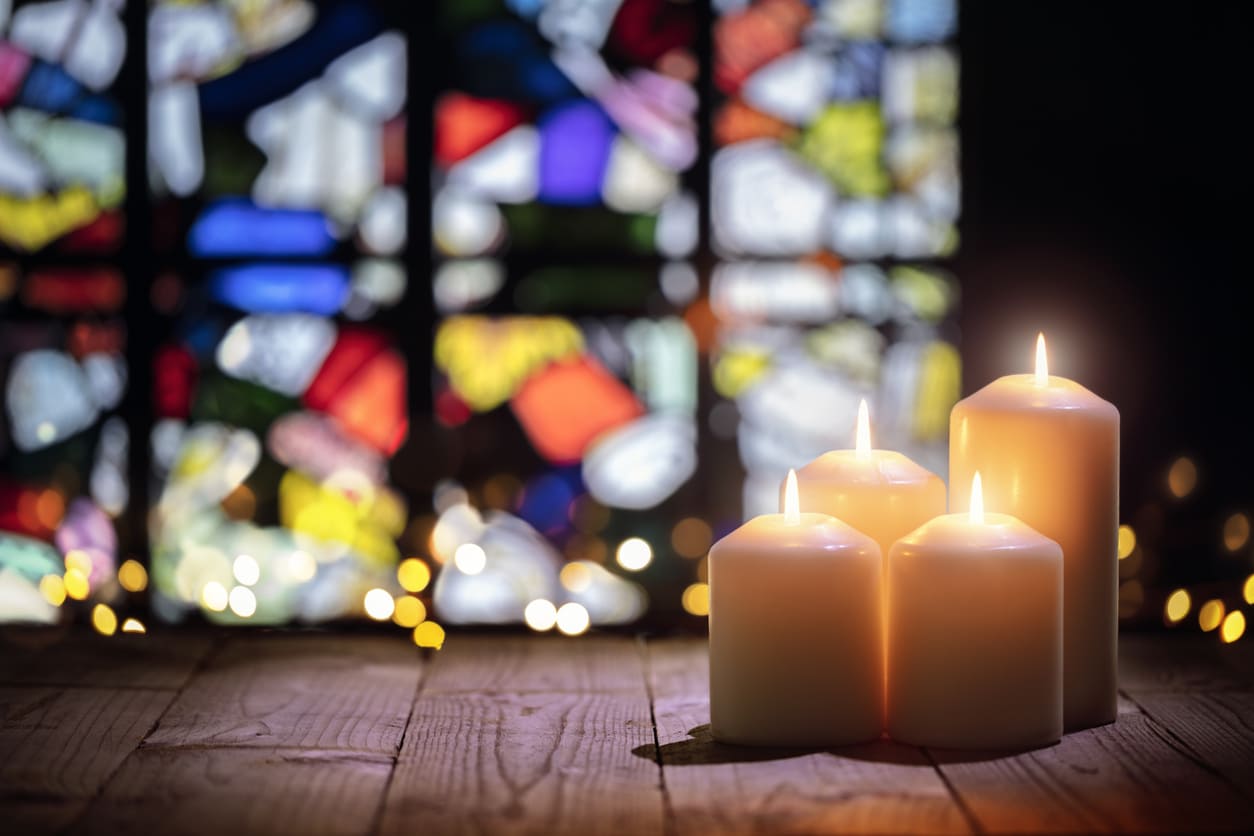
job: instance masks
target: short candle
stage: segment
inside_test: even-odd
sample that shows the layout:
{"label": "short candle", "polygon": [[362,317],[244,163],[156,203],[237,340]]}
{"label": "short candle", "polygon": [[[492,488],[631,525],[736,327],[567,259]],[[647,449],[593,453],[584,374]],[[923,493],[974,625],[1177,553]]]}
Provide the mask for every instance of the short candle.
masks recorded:
{"label": "short candle", "polygon": [[1117,693],[1116,676],[1118,592],[1119,414],[1115,407],[1076,382],[1049,373],[1044,336],[1038,334],[1035,373],[1002,377],[957,404],[951,414],[950,450],[951,510],[960,511],[970,506],[967,488],[975,471],[982,473],[987,506],[1017,517],[1061,545],[1064,556],[1064,695],[1066,728],[1076,729],[1115,721]]}
{"label": "short candle", "polygon": [[888,731],[892,738],[912,745],[975,749],[1027,748],[1057,742],[1063,731],[1062,650],[1063,608],[1063,555],[1059,545],[1012,516],[984,512],[979,474],[974,475],[969,512],[938,517],[895,543],[887,560]]}
{"label": "short candle", "polygon": [[757,516],[714,544],[709,553],[710,612],[709,616],[711,729],[715,740],[746,745],[819,747],[863,742],[879,738],[882,729],[883,675],[880,550],[873,540],[828,514],[800,513],[795,473],[789,472],[781,514]]}
{"label": "short candle", "polygon": [[860,404],[853,449],[829,451],[807,464],[797,473],[802,511],[813,511],[834,516],[874,539],[885,557],[894,542],[927,521],[946,512],[946,489],[942,479],[899,452],[872,448],[867,404],[864,399]]}

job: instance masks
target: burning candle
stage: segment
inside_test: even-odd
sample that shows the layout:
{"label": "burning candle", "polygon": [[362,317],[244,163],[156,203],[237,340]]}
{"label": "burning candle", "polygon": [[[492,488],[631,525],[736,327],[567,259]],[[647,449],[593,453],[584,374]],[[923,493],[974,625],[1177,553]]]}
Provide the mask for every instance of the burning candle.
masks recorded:
{"label": "burning candle", "polygon": [[895,543],[887,559],[888,730],[893,739],[917,745],[954,748],[1025,748],[1057,742],[1063,731],[1063,554],[1059,545],[1010,515],[985,513],[978,472],[970,489],[969,512],[939,516]]}
{"label": "burning candle", "polygon": [[1043,334],[1037,341],[1035,374],[1001,377],[955,406],[951,416],[950,454],[952,510],[965,510],[971,502],[966,488],[976,470],[982,473],[989,506],[1013,515],[1060,544],[1064,555],[1064,708],[1066,727],[1071,730],[1115,721],[1116,713],[1117,568],[1119,435],[1119,413],[1115,407],[1072,380],[1049,374]]}
{"label": "burning candle", "polygon": [[895,541],[927,521],[946,512],[946,488],[941,479],[899,452],[871,448],[868,405],[864,399],[859,406],[854,449],[827,452],[803,467],[797,474],[802,510],[832,515],[877,541],[884,558]]}
{"label": "burning candle", "polygon": [[709,553],[710,613],[710,702],[712,735],[719,741],[734,744],[819,747],[863,742],[880,737],[883,695],[880,549],[873,540],[830,515],[800,512],[795,473],[789,472],[781,514],[757,516],[716,543]]}

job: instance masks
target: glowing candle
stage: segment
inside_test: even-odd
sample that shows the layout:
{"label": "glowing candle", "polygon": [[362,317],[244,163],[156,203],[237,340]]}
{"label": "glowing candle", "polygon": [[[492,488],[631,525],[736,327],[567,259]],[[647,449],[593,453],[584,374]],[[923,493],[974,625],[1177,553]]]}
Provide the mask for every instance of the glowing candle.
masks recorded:
{"label": "glowing candle", "polygon": [[1049,374],[1044,337],[1038,336],[1034,374],[1002,377],[956,405],[951,415],[950,458],[952,493],[951,510],[960,511],[970,506],[967,486],[976,470],[982,474],[988,506],[1019,518],[1061,545],[1064,556],[1064,700],[1066,728],[1073,729],[1113,722],[1116,716],[1117,560],[1118,518],[1119,414],[1116,408],[1074,381]]}
{"label": "glowing candle", "polygon": [[826,514],[800,513],[795,474],[789,472],[781,514],[757,516],[713,545],[709,555],[710,611],[710,697],[712,734],[718,741],[748,745],[830,746],[867,741],[880,737],[883,700],[881,593],[881,555],[875,541]]}
{"label": "glowing candle", "polygon": [[1010,515],[984,512],[979,473],[973,476],[968,513],[939,516],[895,543],[887,560],[888,731],[894,739],[917,745],[956,748],[1024,748],[1057,742],[1063,731],[1062,641],[1063,613],[1063,555],[1059,545]]}
{"label": "glowing candle", "polygon": [[853,450],[829,451],[805,466],[798,472],[801,509],[834,516],[876,540],[883,556],[898,539],[934,517],[946,513],[946,488],[941,479],[899,452],[872,449],[868,412],[865,400],[860,404]]}

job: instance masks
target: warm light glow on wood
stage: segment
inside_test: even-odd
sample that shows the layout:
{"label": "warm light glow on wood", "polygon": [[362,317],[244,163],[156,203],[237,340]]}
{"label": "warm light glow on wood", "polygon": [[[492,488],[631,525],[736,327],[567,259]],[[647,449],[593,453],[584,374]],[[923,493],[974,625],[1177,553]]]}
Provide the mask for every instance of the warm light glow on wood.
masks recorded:
{"label": "warm light glow on wood", "polygon": [[974,524],[983,524],[985,520],[981,477],[978,471],[973,475],[969,514],[970,522]]}
{"label": "warm light glow on wood", "polygon": [[1039,386],[1047,386],[1049,381],[1049,376],[1047,356],[1045,341],[1043,333],[1038,333],[1038,337],[1036,347],[1035,370],[1035,383]]}
{"label": "warm light glow on wood", "polygon": [[798,488],[795,470],[790,468],[786,482],[783,513],[786,525],[800,525],[800,518]]}
{"label": "warm light glow on wood", "polygon": [[856,429],[855,451],[858,458],[869,458],[871,453],[871,447],[868,409],[866,399],[861,399],[859,407]]}

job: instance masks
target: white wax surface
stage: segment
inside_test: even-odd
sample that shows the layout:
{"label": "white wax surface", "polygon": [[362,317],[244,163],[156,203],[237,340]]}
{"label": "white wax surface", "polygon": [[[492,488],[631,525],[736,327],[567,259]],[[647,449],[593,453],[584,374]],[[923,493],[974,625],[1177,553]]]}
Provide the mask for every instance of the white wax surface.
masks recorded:
{"label": "white wax surface", "polygon": [[712,734],[718,741],[749,745],[822,747],[878,739],[882,729],[883,691],[881,593],[881,557],[876,542],[832,517],[804,512],[799,525],[787,525],[783,515],[764,515],[751,520],[715,544],[709,554],[710,610],[710,697]]}
{"label": "white wax surface", "polygon": [[1116,703],[1119,463],[1119,414],[1115,407],[1072,380],[1050,375],[1045,386],[1037,385],[1033,374],[1001,377],[956,405],[951,416],[950,453],[951,512],[968,510],[972,475],[981,472],[985,509],[1013,515],[1061,545],[1064,555],[1064,682],[1066,727],[1073,730],[1115,721]]}
{"label": "white wax surface", "polygon": [[985,525],[971,523],[966,513],[935,518],[894,545],[887,562],[888,731],[893,739],[921,746],[987,749],[1024,748],[1053,743],[1062,735],[1062,553],[1058,545],[1011,516],[987,513]]}
{"label": "white wax surface", "polygon": [[830,514],[874,539],[885,557],[894,542],[932,518],[946,512],[946,488],[941,479],[899,452],[886,450],[871,450],[863,457],[853,450],[836,450],[824,454],[797,471],[797,476],[801,510]]}

